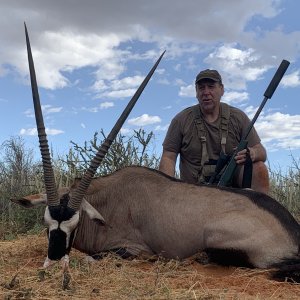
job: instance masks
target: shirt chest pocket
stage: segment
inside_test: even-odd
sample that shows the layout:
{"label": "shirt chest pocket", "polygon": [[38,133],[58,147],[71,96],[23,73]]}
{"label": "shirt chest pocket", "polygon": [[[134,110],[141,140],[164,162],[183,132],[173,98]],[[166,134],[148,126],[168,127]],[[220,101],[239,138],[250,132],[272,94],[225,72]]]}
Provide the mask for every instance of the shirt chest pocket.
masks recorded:
{"label": "shirt chest pocket", "polygon": [[196,131],[192,130],[194,131],[188,132],[186,133],[182,141],[181,150],[181,154],[185,157],[189,157],[189,160],[194,161],[199,161],[201,160],[202,146],[199,138]]}
{"label": "shirt chest pocket", "polygon": [[228,135],[226,143],[226,152],[227,154],[231,154],[233,153],[233,149],[238,146],[238,145],[240,141],[239,139],[240,135],[238,132],[238,129],[236,128],[229,127],[228,130]]}

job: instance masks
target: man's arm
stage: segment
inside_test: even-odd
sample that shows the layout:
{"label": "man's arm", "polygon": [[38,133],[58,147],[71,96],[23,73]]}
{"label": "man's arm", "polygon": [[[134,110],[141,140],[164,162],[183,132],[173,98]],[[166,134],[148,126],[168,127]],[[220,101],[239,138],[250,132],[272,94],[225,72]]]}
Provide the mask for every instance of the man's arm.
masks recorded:
{"label": "man's arm", "polygon": [[175,175],[175,170],[177,155],[178,155],[177,153],[164,150],[160,161],[159,170],[164,173],[170,176],[174,177]]}
{"label": "man's arm", "polygon": [[[260,161],[265,162],[267,157],[265,148],[263,146],[260,142],[259,144],[257,144],[252,147],[248,147],[249,151],[250,151],[250,155],[252,162],[256,162]],[[246,155],[247,149],[245,149],[241,151],[237,153],[237,154],[235,157],[236,163],[240,165],[245,163],[246,159]]]}

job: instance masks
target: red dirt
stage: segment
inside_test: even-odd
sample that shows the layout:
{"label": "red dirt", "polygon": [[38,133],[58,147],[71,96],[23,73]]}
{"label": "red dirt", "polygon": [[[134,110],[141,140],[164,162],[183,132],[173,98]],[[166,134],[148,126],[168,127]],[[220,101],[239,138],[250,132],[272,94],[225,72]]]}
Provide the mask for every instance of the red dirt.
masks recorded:
{"label": "red dirt", "polygon": [[232,267],[228,268],[211,265],[202,265],[192,260],[180,262],[174,260],[168,261],[159,260],[152,262],[140,259],[128,260],[122,260],[113,256],[109,256],[92,264],[86,262],[85,255],[77,251],[73,250],[71,254],[70,273],[70,283],[66,282],[63,289],[61,268],[57,265],[44,273],[39,271],[46,254],[47,244],[45,236],[35,236],[24,236],[12,241],[0,241],[0,296],[4,299],[145,299],[281,299],[300,299],[300,284],[292,284],[284,282],[278,282],[268,279],[269,272],[265,270],[236,268]]}

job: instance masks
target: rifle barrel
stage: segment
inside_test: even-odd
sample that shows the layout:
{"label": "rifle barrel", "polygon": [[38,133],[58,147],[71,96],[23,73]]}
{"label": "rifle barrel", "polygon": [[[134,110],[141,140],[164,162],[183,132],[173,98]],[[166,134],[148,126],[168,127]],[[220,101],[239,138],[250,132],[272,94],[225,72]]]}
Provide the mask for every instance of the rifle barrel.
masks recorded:
{"label": "rifle barrel", "polygon": [[286,60],[282,60],[282,61],[276,72],[271,81],[264,94],[264,96],[270,99],[280,82],[286,71],[289,66],[290,62]]}
{"label": "rifle barrel", "polygon": [[243,139],[247,139],[248,136],[257,119],[266,103],[268,99],[270,99],[278,86],[288,67],[290,63],[286,60],[282,60],[282,61],[276,72],[273,77],[264,94],[264,98],[257,111],[249,125],[247,129],[243,138]]}
{"label": "rifle barrel", "polygon": [[282,60],[282,61],[271,81],[266,90],[264,94],[264,98],[257,111],[246,130],[244,135],[241,140],[237,148],[234,152],[228,164],[219,181],[218,186],[227,186],[230,182],[232,178],[234,172],[236,168],[236,163],[234,158],[238,151],[240,151],[246,147],[247,147],[247,138],[257,119],[268,99],[270,99],[279,84],[287,69],[290,63],[286,60]]}

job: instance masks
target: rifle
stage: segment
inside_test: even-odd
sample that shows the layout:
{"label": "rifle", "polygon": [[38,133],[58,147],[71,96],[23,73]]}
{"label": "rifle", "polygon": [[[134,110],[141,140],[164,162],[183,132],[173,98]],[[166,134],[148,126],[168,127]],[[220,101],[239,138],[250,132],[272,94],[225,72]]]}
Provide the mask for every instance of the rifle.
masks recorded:
{"label": "rifle", "polygon": [[257,119],[268,99],[270,99],[279,84],[287,69],[290,63],[286,60],[282,60],[282,61],[271,81],[264,94],[264,98],[257,111],[255,115],[247,128],[245,133],[237,147],[234,152],[218,183],[218,186],[228,186],[230,185],[235,171],[237,166],[235,159],[236,154],[247,147],[247,138]]}

